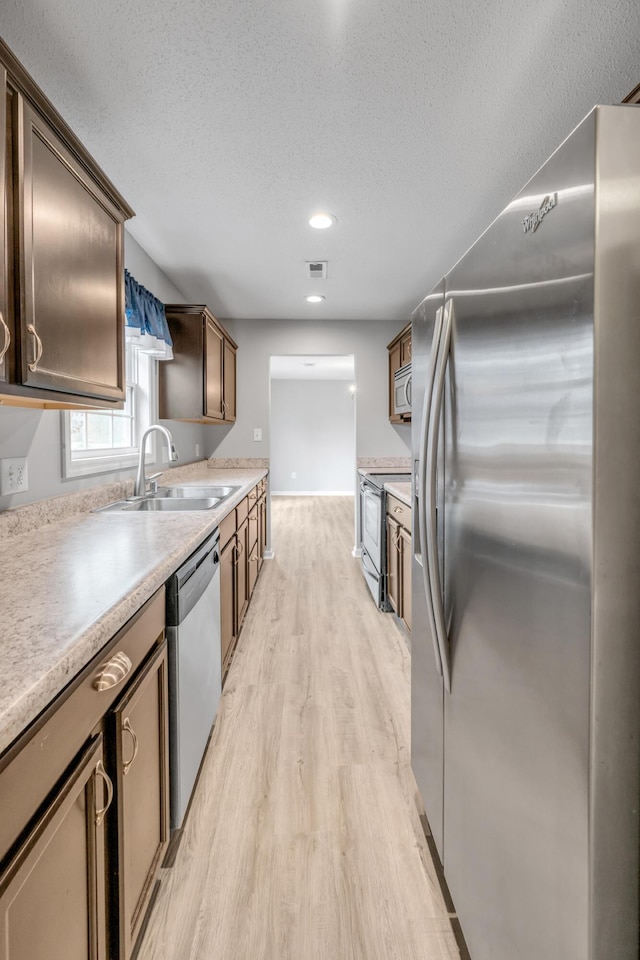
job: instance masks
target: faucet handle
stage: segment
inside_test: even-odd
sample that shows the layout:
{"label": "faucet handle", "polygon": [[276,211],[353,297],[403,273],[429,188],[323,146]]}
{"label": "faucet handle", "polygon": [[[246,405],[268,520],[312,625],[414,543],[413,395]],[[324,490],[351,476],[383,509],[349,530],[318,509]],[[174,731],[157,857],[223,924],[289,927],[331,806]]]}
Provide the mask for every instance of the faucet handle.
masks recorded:
{"label": "faucet handle", "polygon": [[145,479],[149,485],[149,491],[155,494],[158,489],[158,478],[162,476],[162,471],[149,476]]}

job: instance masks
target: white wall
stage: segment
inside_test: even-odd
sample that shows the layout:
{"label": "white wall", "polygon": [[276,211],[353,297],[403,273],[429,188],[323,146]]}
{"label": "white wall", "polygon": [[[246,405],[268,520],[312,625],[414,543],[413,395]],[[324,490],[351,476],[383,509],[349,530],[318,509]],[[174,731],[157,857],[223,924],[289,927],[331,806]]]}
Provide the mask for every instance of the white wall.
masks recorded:
{"label": "white wall", "polygon": [[[61,415],[59,411],[39,411],[2,406],[0,410],[0,458],[28,457],[28,492],[12,496],[0,496],[0,510],[52,496],[62,495],[108,482],[112,480],[130,477],[134,472],[130,469],[92,477],[66,480],[62,478],[61,459]],[[185,297],[168,279],[135,240],[125,230],[125,264],[135,278],[164,302],[185,302]],[[195,459],[195,443],[200,443],[201,456],[204,455],[204,430],[200,425],[166,422],[173,435],[181,464]]]}
{"label": "white wall", "polygon": [[297,380],[271,379],[270,451],[271,492],[353,493],[355,488],[355,398],[349,389],[351,382],[343,380]]}
{"label": "white wall", "polygon": [[[220,428],[208,428],[206,453],[221,457],[270,457],[269,408],[270,355],[355,355],[356,457],[405,457],[410,455],[410,426],[396,428],[388,421],[388,360],[387,343],[399,332],[399,321],[334,321],[244,320],[232,325],[222,320],[238,344],[237,371],[237,421],[233,427],[224,429],[224,434],[217,432]],[[262,427],[263,442],[253,442],[253,427]]]}

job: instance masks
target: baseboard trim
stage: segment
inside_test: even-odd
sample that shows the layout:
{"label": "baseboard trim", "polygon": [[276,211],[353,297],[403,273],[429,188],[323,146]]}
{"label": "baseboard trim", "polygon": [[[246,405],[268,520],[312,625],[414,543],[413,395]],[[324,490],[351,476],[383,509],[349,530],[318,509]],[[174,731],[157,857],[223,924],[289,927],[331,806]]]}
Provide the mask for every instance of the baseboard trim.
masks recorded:
{"label": "baseboard trim", "polygon": [[267,549],[263,554],[263,559],[266,560],[270,560],[275,558],[275,551],[272,549]]}
{"label": "baseboard trim", "polygon": [[354,546],[351,553],[354,558],[361,558],[362,554],[362,552],[361,548],[357,547]]}
{"label": "baseboard trim", "polygon": [[279,491],[271,490],[271,496],[351,496],[355,496],[355,491]]}

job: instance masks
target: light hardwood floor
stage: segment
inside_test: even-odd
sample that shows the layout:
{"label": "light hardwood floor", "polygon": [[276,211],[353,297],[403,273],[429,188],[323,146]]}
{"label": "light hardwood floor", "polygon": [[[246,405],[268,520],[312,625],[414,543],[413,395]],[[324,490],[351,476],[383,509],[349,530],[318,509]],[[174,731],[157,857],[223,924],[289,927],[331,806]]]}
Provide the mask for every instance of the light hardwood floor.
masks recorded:
{"label": "light hardwood floor", "polygon": [[223,694],[216,725],[174,866],[163,872],[161,887],[137,960],[457,960],[459,954],[419,822],[409,752],[410,655],[393,617],[376,610],[351,551],[353,544],[353,498],[276,498],[272,505],[274,559],[264,563]]}

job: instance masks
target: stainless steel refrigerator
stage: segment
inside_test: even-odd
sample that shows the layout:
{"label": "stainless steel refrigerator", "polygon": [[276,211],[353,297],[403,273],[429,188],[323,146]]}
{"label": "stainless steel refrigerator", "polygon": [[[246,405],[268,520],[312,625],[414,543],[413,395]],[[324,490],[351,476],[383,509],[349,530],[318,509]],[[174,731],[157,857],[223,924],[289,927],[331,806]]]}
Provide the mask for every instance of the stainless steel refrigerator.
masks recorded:
{"label": "stainless steel refrigerator", "polygon": [[640,776],[640,107],[595,107],[413,314],[413,376],[414,524],[412,668],[412,764],[439,855],[472,960],[639,960]]}

